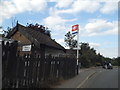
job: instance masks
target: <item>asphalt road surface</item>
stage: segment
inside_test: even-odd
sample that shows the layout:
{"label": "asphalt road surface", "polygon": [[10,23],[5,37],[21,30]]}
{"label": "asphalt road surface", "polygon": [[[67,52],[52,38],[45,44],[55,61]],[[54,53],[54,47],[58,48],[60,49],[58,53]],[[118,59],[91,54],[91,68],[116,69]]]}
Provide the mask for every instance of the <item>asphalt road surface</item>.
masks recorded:
{"label": "asphalt road surface", "polygon": [[104,69],[100,68],[102,69],[98,69],[96,73],[87,80],[80,88],[118,88],[118,68],[113,68],[112,70],[110,69]]}

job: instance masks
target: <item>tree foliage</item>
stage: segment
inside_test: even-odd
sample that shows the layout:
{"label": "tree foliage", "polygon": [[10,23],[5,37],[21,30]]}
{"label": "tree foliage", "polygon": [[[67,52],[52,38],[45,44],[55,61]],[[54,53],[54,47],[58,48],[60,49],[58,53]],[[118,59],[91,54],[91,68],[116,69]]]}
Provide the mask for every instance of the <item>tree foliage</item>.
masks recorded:
{"label": "tree foliage", "polygon": [[49,28],[42,25],[37,24],[39,23],[34,24],[36,25],[30,24],[27,23],[27,27],[31,28],[35,30],[40,31],[40,32],[45,34],[49,36],[50,38],[51,36],[51,32],[50,34],[51,31],[47,29]]}
{"label": "tree foliage", "polygon": [[[90,43],[80,43],[82,44],[78,46],[80,46],[79,57],[79,63],[81,63],[81,67],[87,67],[96,66],[100,66],[104,64],[106,62],[110,62],[114,65],[118,65],[119,64],[120,66],[120,57],[119,57],[114,60],[110,58],[106,57],[105,57],[99,53],[98,52],[97,54],[95,49],[90,47],[89,44]],[[72,38],[76,37],[69,32],[65,35],[65,41],[66,45],[70,47],[70,49],[72,49],[76,47],[77,47],[77,41]]]}
{"label": "tree foliage", "polygon": [[81,43],[80,48],[81,48],[80,51],[80,55],[79,62],[81,63],[82,67],[87,67],[94,66],[98,66],[103,65],[103,64],[105,61],[110,62],[112,61],[112,59],[105,57],[99,53],[97,54],[95,49],[90,47],[88,43]]}
{"label": "tree foliage", "polygon": [[119,66],[120,66],[120,57],[115,58],[113,60],[113,64]]}
{"label": "tree foliage", "polygon": [[80,54],[80,60],[81,64],[85,67],[89,67],[96,64],[96,60],[97,58],[96,53],[96,49],[95,51],[92,47],[91,49],[88,43],[81,43],[80,49],[81,47]]}
{"label": "tree foliage", "polygon": [[77,40],[73,39],[75,36],[76,35],[72,35],[69,31],[65,36],[66,47],[67,46],[71,48],[69,49],[72,49],[76,47],[77,47]]}

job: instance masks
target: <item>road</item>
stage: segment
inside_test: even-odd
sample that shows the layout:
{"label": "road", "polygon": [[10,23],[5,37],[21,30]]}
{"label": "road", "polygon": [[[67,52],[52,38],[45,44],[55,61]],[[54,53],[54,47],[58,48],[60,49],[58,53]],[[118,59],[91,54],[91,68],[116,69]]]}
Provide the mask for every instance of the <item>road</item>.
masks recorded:
{"label": "road", "polygon": [[115,68],[115,66],[112,70],[104,69],[101,67],[92,67],[94,68],[82,69],[80,70],[80,74],[73,78],[65,81],[66,82],[63,82],[59,85],[53,88],[118,88],[118,68]]}
{"label": "road", "polygon": [[111,70],[105,69],[100,68],[102,69],[97,69],[97,72],[86,81],[80,88],[118,88],[118,70],[119,69],[115,68]]}

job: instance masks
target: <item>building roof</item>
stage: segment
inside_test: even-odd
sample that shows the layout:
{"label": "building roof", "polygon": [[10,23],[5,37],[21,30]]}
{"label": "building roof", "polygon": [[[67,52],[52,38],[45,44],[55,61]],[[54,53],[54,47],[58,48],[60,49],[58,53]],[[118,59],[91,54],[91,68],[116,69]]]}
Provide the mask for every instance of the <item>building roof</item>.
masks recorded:
{"label": "building roof", "polygon": [[22,25],[17,23],[17,25],[11,30],[13,31],[9,31],[11,32],[7,35],[7,38],[10,38],[11,37],[18,31],[21,33],[29,40],[33,43],[34,43],[39,49],[41,44],[48,46],[49,47],[50,47],[62,50],[64,50],[66,49],[55,41],[56,40],[51,39],[51,37],[49,37],[49,36],[45,34],[40,32],[40,31],[32,29],[33,28],[26,27]]}
{"label": "building roof", "polygon": [[78,52],[76,50],[70,49],[66,49],[66,53],[69,54],[76,54]]}
{"label": "building roof", "polygon": [[[77,49],[66,49],[66,53],[69,54],[76,55],[77,53]],[[79,49],[79,53],[80,55],[80,51]]]}

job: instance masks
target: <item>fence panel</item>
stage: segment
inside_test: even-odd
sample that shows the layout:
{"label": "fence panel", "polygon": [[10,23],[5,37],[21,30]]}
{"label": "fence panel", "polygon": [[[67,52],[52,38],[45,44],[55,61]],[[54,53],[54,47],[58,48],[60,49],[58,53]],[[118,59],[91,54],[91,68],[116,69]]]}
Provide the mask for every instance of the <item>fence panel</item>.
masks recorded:
{"label": "fence panel", "polygon": [[3,84],[3,88],[28,88],[35,87],[39,88],[44,86],[41,86],[46,84],[44,83],[53,84],[60,80],[59,79],[63,78],[64,79],[68,79],[75,76],[76,74],[76,60],[74,58],[60,57],[54,58],[50,57],[44,58],[46,59],[42,59],[39,57],[35,57],[37,56],[32,57],[31,55],[25,55],[22,57],[16,55],[17,47],[17,43],[15,42],[11,44],[10,43],[4,44],[4,41],[2,44],[3,49],[2,54],[3,59],[2,60],[2,64],[3,70],[2,68],[3,76],[3,81],[2,79]]}

